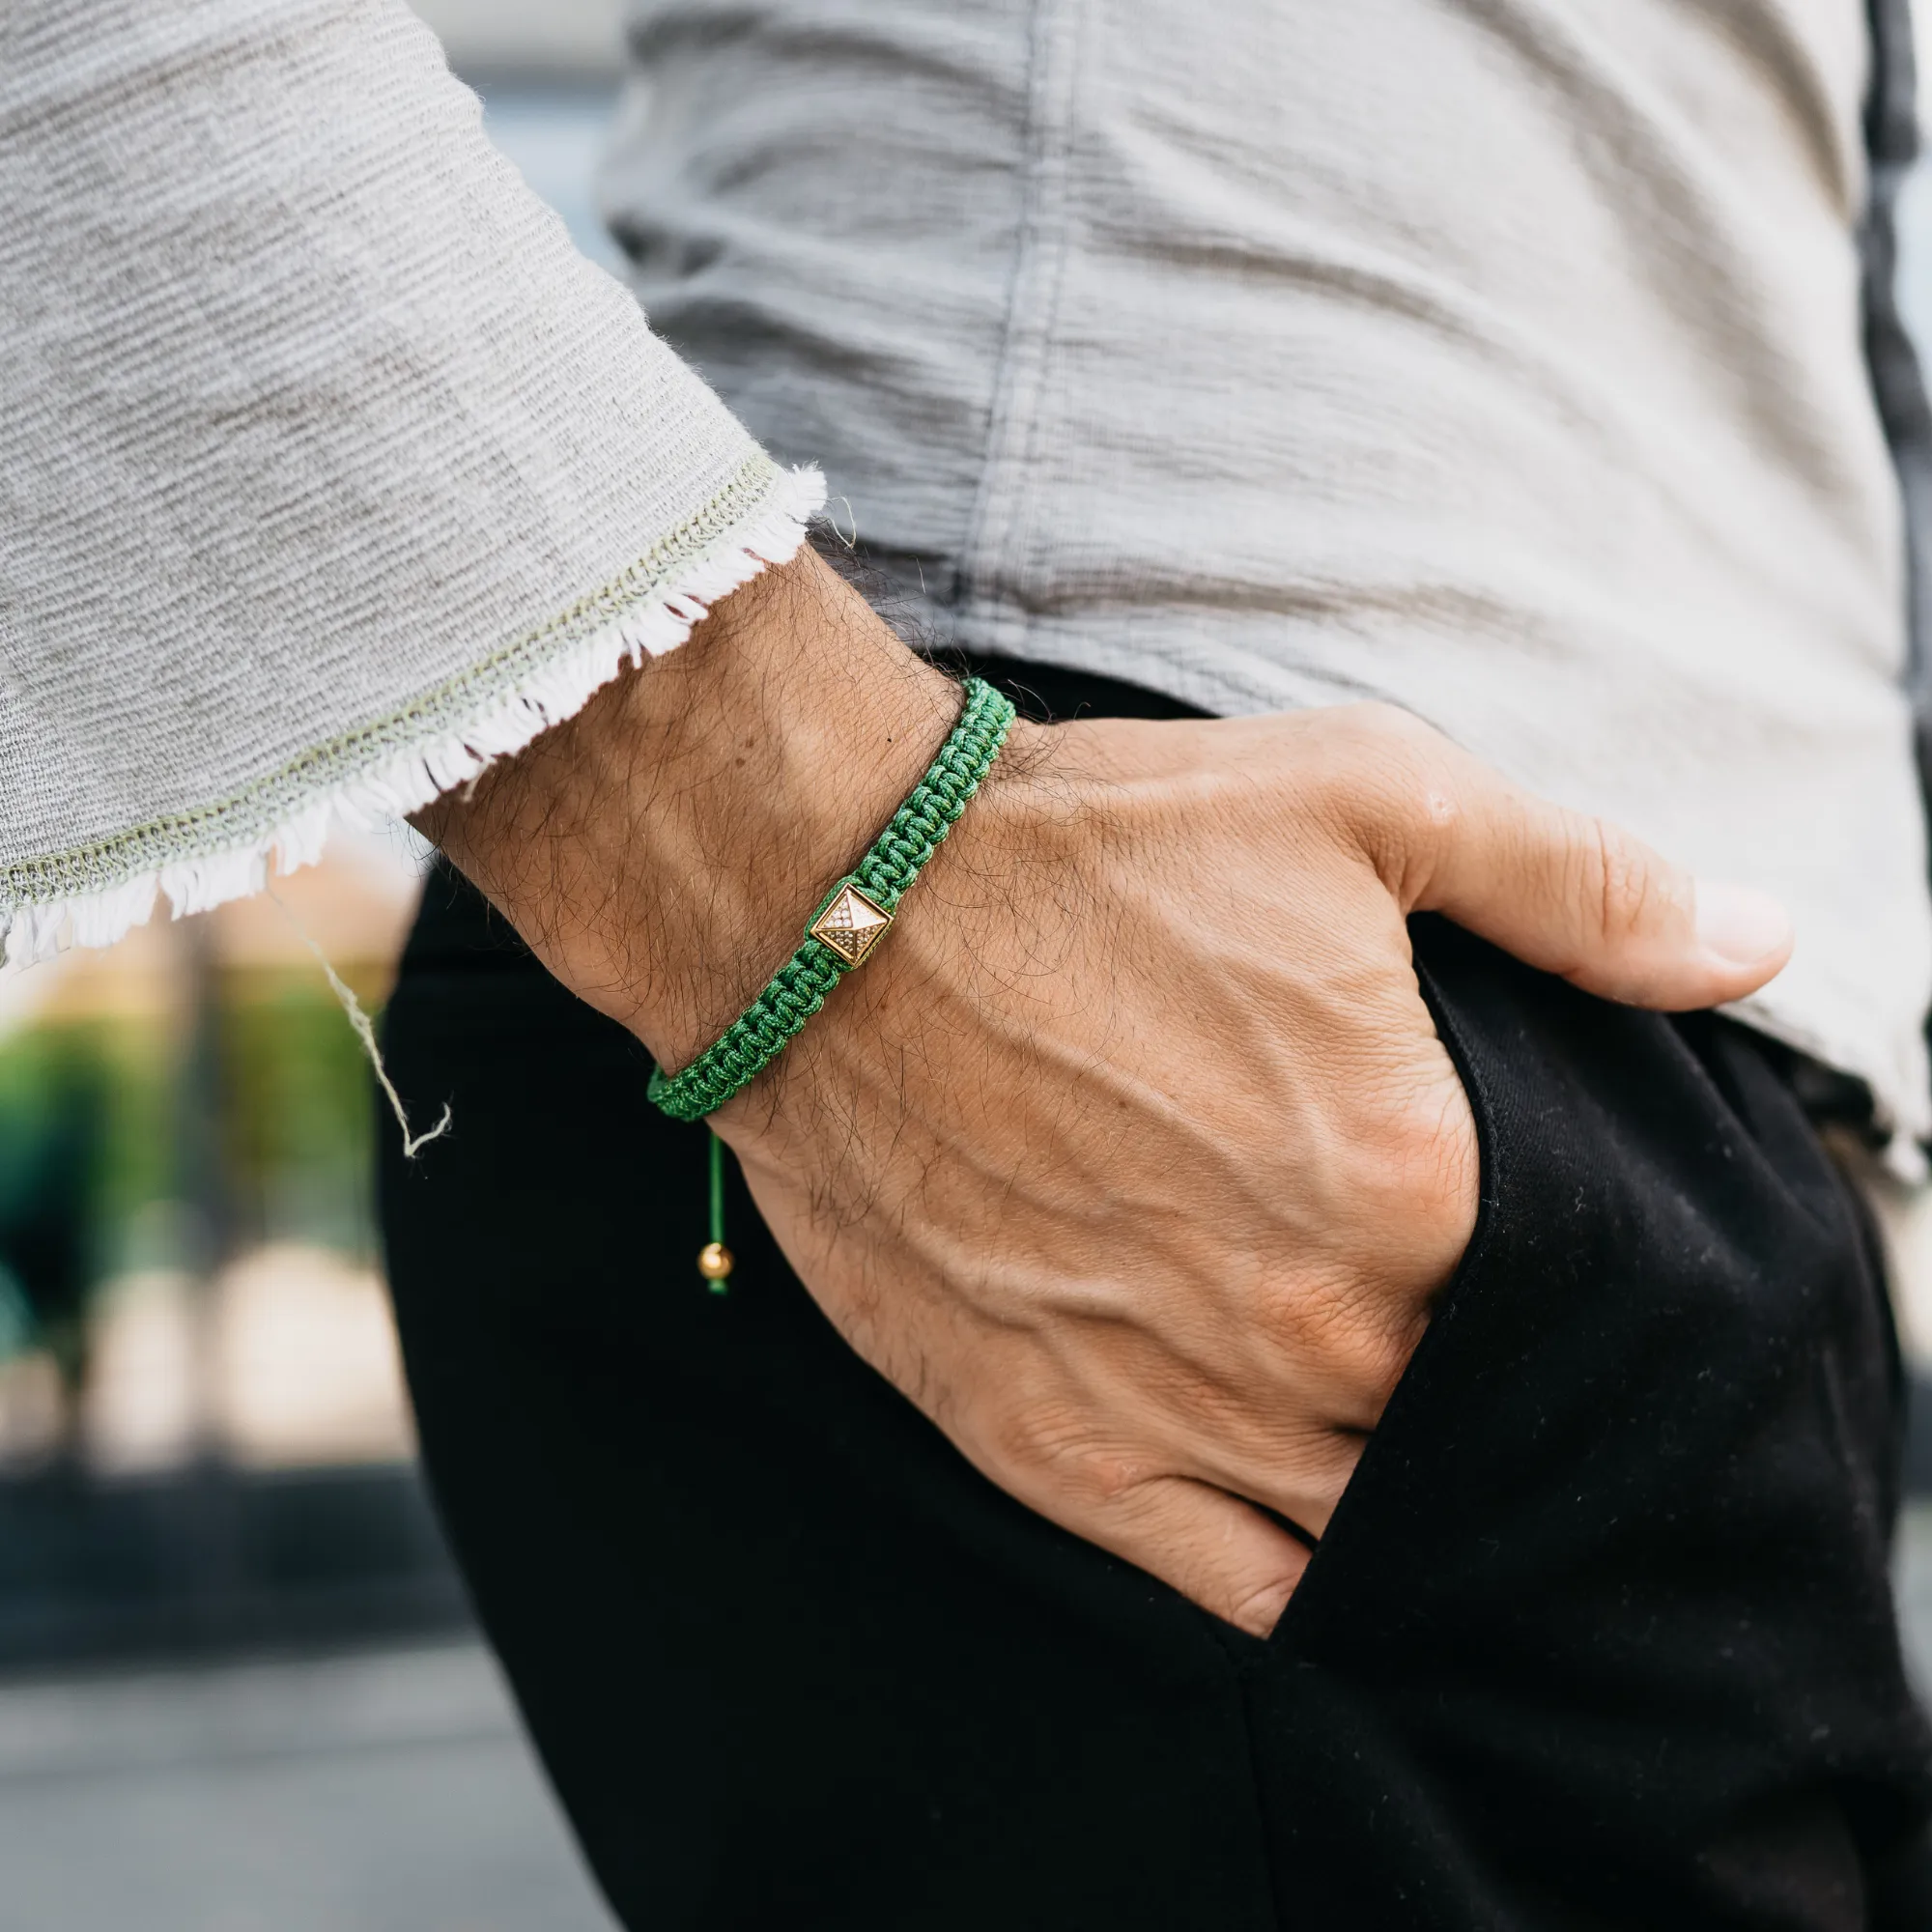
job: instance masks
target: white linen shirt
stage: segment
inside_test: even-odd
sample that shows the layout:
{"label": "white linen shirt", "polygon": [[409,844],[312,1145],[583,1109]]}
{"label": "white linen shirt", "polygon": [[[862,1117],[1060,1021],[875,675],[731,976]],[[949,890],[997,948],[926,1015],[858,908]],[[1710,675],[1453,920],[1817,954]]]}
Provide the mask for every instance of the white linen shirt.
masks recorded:
{"label": "white linen shirt", "polygon": [[631,40],[640,70],[604,191],[652,321],[777,454],[824,464],[835,504],[940,633],[970,647],[1105,671],[1223,713],[1383,698],[1407,707],[1530,788],[1625,824],[1701,875],[1762,885],[1795,912],[1794,960],[1739,1015],[1869,1083],[1885,1119],[1922,1136],[1930,1125],[1922,1024],[1932,991],[1932,909],[1907,705],[1899,498],[1862,359],[1856,230],[1864,206],[1865,10],[1861,0],[633,0]]}
{"label": "white linen shirt", "polygon": [[781,470],[650,331],[631,296],[571,247],[562,227],[484,139],[476,97],[450,77],[436,40],[397,0],[36,0],[0,10],[0,910],[10,956],[112,938],[167,895],[191,910],[259,887],[269,865],[315,857],[329,820],[411,810],[573,711],[626,660],[680,641],[702,604],[797,547],[819,485]]}

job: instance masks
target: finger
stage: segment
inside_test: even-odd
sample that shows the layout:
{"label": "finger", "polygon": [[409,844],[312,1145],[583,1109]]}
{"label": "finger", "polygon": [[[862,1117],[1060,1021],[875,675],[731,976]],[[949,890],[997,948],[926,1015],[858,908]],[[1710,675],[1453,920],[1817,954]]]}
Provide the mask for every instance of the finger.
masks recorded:
{"label": "finger", "polygon": [[1523,960],[1606,998],[1667,1010],[1697,1009],[1738,999],[1773,979],[1789,957],[1793,938],[1788,917],[1776,899],[1747,886],[1698,880],[1610,821],[1562,808],[1526,791],[1412,720],[1394,726],[1389,784],[1367,786],[1367,829],[1380,868],[1406,910],[1438,910]]}
{"label": "finger", "polygon": [[1211,1613],[1260,1637],[1270,1634],[1308,1563],[1309,1550],[1245,1502],[1208,1485],[1179,1477],[1158,1477],[1140,1482],[1074,1520],[1047,1502],[1037,1504],[1072,1530],[1157,1577]]}
{"label": "finger", "polygon": [[1318,1431],[1309,1441],[1296,1443],[1292,1449],[1222,1459],[1196,1443],[1181,1448],[1176,1459],[1179,1466],[1215,1492],[1251,1505],[1292,1536],[1318,1539],[1325,1535],[1334,1513],[1354,1473],[1369,1439],[1367,1431],[1334,1428]]}

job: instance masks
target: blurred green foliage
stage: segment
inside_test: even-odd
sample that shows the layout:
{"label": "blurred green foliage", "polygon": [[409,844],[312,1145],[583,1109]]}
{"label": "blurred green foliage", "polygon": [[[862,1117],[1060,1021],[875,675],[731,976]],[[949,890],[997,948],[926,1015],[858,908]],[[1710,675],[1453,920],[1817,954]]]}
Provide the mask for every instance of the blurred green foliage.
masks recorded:
{"label": "blurred green foliage", "polygon": [[74,1025],[31,1028],[0,1048],[0,1267],[4,1267],[14,1346],[31,1339],[49,1347],[71,1379],[78,1374],[85,1295],[110,1260],[105,1240],[113,1151],[120,1143],[138,1150],[151,1139],[137,1121],[117,1134],[117,1099],[140,1099],[144,1083],[123,1080],[97,1027]]}
{"label": "blurred green foliage", "polygon": [[[31,1343],[51,1347],[66,1371],[78,1374],[86,1298],[94,1283],[128,1268],[193,1264],[182,1225],[185,1042],[178,1027],[154,1018],[60,1018],[29,1027],[0,1042],[0,1357]],[[364,1259],[374,1253],[370,1080],[359,1045],[328,989],[312,971],[264,968],[227,971],[218,976],[214,1134],[227,1239],[237,1245],[282,1238],[317,1243]]]}

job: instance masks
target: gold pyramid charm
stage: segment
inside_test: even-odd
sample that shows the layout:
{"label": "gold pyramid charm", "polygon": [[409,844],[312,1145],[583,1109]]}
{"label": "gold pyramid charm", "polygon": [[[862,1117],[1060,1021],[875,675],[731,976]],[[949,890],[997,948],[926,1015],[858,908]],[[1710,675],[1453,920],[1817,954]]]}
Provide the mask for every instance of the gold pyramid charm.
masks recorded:
{"label": "gold pyramid charm", "polygon": [[850,883],[843,884],[809,928],[809,933],[832,948],[850,967],[862,963],[891,924],[894,916]]}

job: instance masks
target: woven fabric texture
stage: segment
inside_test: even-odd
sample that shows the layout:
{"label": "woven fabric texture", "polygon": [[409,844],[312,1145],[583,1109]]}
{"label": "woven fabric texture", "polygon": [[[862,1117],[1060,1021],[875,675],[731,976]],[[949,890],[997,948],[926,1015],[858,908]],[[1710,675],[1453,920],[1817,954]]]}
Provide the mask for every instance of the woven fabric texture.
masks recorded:
{"label": "woven fabric texture", "polygon": [[1871,61],[1866,0],[1134,0],[630,1],[630,43],[661,112],[627,118],[602,185],[648,311],[775,455],[822,464],[839,511],[928,632],[960,647],[1113,676],[1221,714],[1381,699],[1409,709],[1529,788],[1621,822],[1703,876],[1755,882],[1791,905],[1800,934],[1792,964],[1739,1015],[1871,1083],[1885,1115],[1932,1134],[1922,1027],[1932,994],[1932,914],[1903,666],[1900,505],[1861,349],[1862,111]]}
{"label": "woven fabric texture", "polygon": [[484,138],[478,103],[401,0],[43,0],[0,14],[0,904],[13,951],[113,934],[153,905],[157,885],[190,906],[259,885],[266,861],[312,858],[328,810],[407,810],[575,709],[623,660],[678,642],[706,600],[796,547],[816,481],[777,469],[698,379],[652,335],[633,296],[576,253],[558,222]]}

